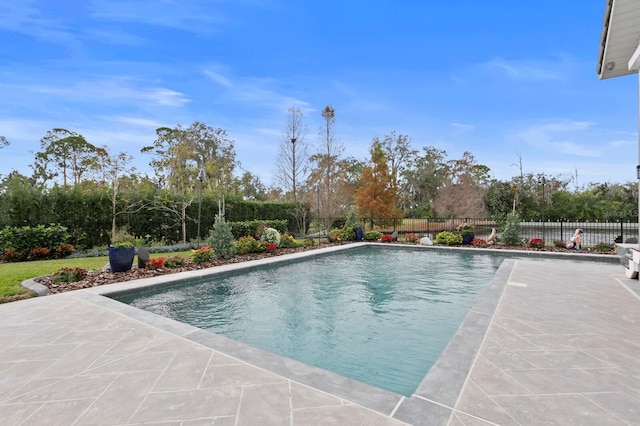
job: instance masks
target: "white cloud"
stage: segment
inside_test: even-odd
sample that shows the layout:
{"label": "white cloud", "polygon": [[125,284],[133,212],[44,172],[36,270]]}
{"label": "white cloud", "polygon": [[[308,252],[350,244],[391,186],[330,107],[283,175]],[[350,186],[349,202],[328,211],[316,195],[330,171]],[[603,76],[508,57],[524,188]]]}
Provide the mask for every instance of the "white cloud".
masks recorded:
{"label": "white cloud", "polygon": [[231,87],[233,86],[232,82],[221,74],[213,71],[211,70],[206,70],[202,72],[210,79],[216,83],[222,86],[227,87]]}
{"label": "white cloud", "polygon": [[155,120],[135,117],[119,116],[114,116],[112,117],[105,117],[106,120],[111,120],[117,122],[136,126],[149,129],[156,129],[165,126],[165,123]]}
{"label": "white cloud", "polygon": [[[571,66],[571,62],[563,57],[559,56],[551,59],[529,59],[525,58],[521,59],[508,59],[500,57],[496,57],[489,60],[471,65],[468,69],[474,74],[479,73],[485,76],[497,77],[501,78],[505,77],[513,81],[528,82],[553,81],[564,80],[568,74],[568,70]],[[459,78],[457,76],[454,81]]]}
{"label": "white cloud", "polygon": [[552,152],[558,155],[564,155],[588,157],[599,157],[607,150],[601,143],[595,144],[591,143],[593,139],[593,133],[589,134],[585,130],[592,128],[594,123],[564,119],[549,119],[538,122],[516,131],[514,135],[515,138],[531,146],[535,146],[545,152]]}
{"label": "white cloud", "polygon": [[132,104],[137,102],[153,106],[162,106],[179,107],[191,101],[184,94],[174,90],[162,87],[151,87],[137,79],[127,77],[105,76],[91,79],[75,80],[67,84],[60,81],[58,85],[48,84],[12,84],[0,84],[1,88],[15,92],[26,93],[63,98],[67,101],[71,100],[84,102],[98,100],[102,102],[111,100],[116,102]]}
{"label": "white cloud", "polygon": [[107,44],[134,47],[143,46],[149,43],[142,37],[141,37],[126,31],[125,29],[117,27],[105,27],[101,28],[95,27],[84,29],[84,33],[91,38],[103,43]]}
{"label": "white cloud", "polygon": [[450,122],[450,126],[460,129],[470,130],[475,129],[475,126],[473,125],[461,123],[452,122],[451,124]]}
{"label": "white cloud", "polygon": [[215,9],[216,3],[204,0],[197,0],[174,2],[151,0],[93,0],[89,7],[91,16],[101,19],[119,22],[132,22],[178,29],[183,31],[207,34],[214,32],[224,20],[223,16]]}

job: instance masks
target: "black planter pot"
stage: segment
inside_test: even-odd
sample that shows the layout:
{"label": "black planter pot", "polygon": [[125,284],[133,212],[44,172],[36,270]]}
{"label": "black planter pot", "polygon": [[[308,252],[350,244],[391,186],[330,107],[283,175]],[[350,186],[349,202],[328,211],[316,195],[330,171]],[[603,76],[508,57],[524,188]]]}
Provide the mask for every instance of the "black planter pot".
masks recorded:
{"label": "black planter pot", "polygon": [[135,248],[134,246],[126,248],[117,248],[110,246],[109,249],[109,261],[112,272],[122,272],[130,270],[132,266],[135,254]]}
{"label": "black planter pot", "polygon": [[463,236],[462,234],[463,244],[465,245],[467,245],[471,244],[474,238],[474,234],[464,234]]}
{"label": "black planter pot", "polygon": [[362,241],[363,239],[364,232],[362,228],[358,227],[359,228],[355,228],[355,240],[358,241]]}

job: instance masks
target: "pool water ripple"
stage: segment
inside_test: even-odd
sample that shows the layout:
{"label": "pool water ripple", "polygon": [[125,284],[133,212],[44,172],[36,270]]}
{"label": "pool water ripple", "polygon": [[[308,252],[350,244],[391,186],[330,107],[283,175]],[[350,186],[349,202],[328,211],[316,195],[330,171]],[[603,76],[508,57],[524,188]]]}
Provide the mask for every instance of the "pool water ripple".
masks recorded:
{"label": "pool water ripple", "polygon": [[504,257],[487,254],[449,253],[421,250],[403,250],[381,247],[366,248],[243,273],[125,296],[116,298],[125,303],[241,341],[409,397],[443,350],[482,290],[490,280]]}

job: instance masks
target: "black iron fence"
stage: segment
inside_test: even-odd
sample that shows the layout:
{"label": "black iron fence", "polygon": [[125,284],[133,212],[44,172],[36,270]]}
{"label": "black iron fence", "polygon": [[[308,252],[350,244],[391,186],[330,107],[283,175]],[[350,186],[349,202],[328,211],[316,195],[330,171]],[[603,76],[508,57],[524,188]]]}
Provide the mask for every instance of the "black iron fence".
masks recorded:
{"label": "black iron fence", "polygon": [[[572,221],[522,221],[520,234],[523,239],[540,238],[551,244],[554,240],[567,241],[574,235],[576,229],[583,229],[582,243],[586,245],[594,245],[600,243],[627,242],[636,242],[638,238],[638,222],[606,222]],[[397,231],[400,236],[409,233],[434,238],[437,233],[444,231],[456,231],[459,226],[464,223],[473,225],[475,238],[487,239],[495,227],[498,234],[502,231],[496,222],[490,219],[476,218],[443,219],[431,218],[417,219],[413,218],[399,219],[373,220],[373,227],[370,220],[365,221],[365,231],[375,229],[387,234]],[[382,226],[378,226],[377,223],[386,223]]]}

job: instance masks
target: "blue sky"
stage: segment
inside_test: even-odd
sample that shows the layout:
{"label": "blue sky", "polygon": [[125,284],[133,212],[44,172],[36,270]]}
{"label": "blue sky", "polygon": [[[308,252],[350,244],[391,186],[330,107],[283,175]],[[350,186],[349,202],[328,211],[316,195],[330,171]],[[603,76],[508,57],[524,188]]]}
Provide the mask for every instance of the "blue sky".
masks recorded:
{"label": "blue sky", "polygon": [[366,160],[371,140],[393,131],[410,136],[414,149],[432,145],[446,151],[448,159],[457,159],[467,150],[498,179],[508,180],[519,173],[516,163],[522,158],[524,172],[568,178],[577,174],[580,187],[589,182],[623,183],[634,180],[638,154],[638,82],[635,75],[600,81],[595,71],[605,0],[582,1],[426,0],[331,0],[322,2],[306,0],[0,0],[0,131],[12,144],[0,151],[0,175],[15,169],[28,175],[41,138],[54,126],[76,131],[96,146],[106,145],[112,155],[124,150],[136,157],[134,165],[146,174],[150,157],[138,152],[154,141],[156,127],[182,125],[186,127],[196,120],[225,129],[234,141],[240,164],[270,186],[289,106],[295,105],[303,111],[309,145],[315,146],[322,121],[320,111],[328,104],[336,109],[336,136],[345,145],[347,155]]}

